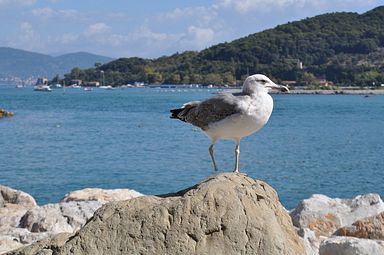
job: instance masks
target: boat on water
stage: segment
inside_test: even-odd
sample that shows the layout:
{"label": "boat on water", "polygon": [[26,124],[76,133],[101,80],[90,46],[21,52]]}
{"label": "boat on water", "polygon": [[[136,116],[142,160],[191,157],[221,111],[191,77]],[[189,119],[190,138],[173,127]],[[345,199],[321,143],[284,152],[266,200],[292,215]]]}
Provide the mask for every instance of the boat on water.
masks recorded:
{"label": "boat on water", "polygon": [[62,85],[58,83],[51,86],[53,88],[62,88]]}
{"label": "boat on water", "polygon": [[92,91],[94,89],[90,87],[86,87],[85,86],[84,91]]}
{"label": "boat on water", "polygon": [[38,78],[38,79],[34,87],[34,90],[37,91],[47,92],[51,92],[52,90],[48,84],[48,79],[46,78]]}
{"label": "boat on water", "polygon": [[104,89],[109,90],[115,89],[110,85],[106,85],[108,86],[99,86],[100,89]]}
{"label": "boat on water", "polygon": [[79,89],[82,88],[80,85],[77,84],[73,84],[68,87],[73,88]]}
{"label": "boat on water", "polygon": [[49,87],[51,86],[45,85],[36,85],[35,87],[34,85],[34,90],[37,91],[51,92],[53,90]]}

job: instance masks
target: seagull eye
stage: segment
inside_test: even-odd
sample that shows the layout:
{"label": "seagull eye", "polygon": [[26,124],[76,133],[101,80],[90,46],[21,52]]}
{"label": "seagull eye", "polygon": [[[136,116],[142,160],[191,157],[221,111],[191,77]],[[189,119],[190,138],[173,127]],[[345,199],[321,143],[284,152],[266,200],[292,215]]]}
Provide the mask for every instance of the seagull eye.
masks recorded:
{"label": "seagull eye", "polygon": [[259,80],[259,82],[264,83],[268,82],[265,80]]}

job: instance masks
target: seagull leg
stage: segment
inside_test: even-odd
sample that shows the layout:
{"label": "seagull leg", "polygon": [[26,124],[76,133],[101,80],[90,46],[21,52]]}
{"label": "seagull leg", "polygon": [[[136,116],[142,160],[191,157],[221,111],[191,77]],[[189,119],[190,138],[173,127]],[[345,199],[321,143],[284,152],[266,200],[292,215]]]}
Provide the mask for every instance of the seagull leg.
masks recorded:
{"label": "seagull leg", "polygon": [[214,144],[212,143],[209,148],[209,151],[213,166],[215,171],[218,171],[214,157],[214,156],[213,152],[214,154],[213,148]]}
{"label": "seagull leg", "polygon": [[239,160],[239,156],[240,152],[239,147],[239,142],[236,143],[235,152],[235,166],[234,173],[239,174],[239,168],[238,170]]}

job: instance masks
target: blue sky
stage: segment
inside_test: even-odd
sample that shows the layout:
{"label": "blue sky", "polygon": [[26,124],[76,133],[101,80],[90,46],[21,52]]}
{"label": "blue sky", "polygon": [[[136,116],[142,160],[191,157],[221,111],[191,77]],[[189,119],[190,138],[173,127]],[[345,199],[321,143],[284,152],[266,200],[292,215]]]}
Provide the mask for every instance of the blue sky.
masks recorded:
{"label": "blue sky", "polygon": [[220,42],[229,41],[285,23],[328,12],[345,11],[363,13],[373,8],[384,4],[384,0],[210,0],[179,1],[173,0],[23,0],[0,0],[0,46],[6,46],[54,55],[73,52],[84,51],[112,57],[129,57],[136,56],[148,58],[154,58],[188,50],[200,50]]}

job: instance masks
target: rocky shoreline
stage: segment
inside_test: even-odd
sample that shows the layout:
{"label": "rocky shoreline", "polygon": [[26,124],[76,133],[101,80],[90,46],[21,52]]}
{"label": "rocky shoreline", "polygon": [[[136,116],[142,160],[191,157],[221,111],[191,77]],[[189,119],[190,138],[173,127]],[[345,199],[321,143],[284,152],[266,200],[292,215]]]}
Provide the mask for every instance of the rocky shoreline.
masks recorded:
{"label": "rocky shoreline", "polygon": [[94,212],[104,204],[114,201],[121,201],[141,196],[142,194],[133,190],[125,189],[104,190],[95,188],[93,189],[85,189],[67,193],[59,203],[38,206],[32,196],[24,192],[0,185],[0,255],[11,250],[25,246],[46,238],[52,238],[61,233],[65,233],[72,234],[77,231],[93,216]]}
{"label": "rocky shoreline", "polygon": [[312,95],[316,94],[323,95],[384,95],[384,89],[374,89],[376,90],[368,89],[354,89],[346,90],[348,89],[332,90],[311,90],[297,89],[293,89],[295,90],[290,90],[289,94],[305,94]]}
{"label": "rocky shoreline", "polygon": [[[333,90],[317,89],[302,89],[298,88],[296,89],[290,89],[289,93],[276,91],[271,91],[270,94],[274,94],[291,95],[289,94],[298,95],[360,95],[367,96],[380,95],[384,95],[384,89],[337,89]],[[235,92],[241,92],[241,89],[225,89],[224,92],[234,93]]]}
{"label": "rocky shoreline", "polygon": [[300,202],[296,208],[289,212],[280,204],[276,191],[264,182],[244,176],[238,176],[231,173],[222,173],[209,178],[194,186],[176,193],[158,196],[145,196],[133,190],[125,189],[110,190],[94,189],[85,189],[69,193],[58,203],[38,206],[32,196],[21,191],[0,185],[0,254],[18,255],[43,254],[239,254],[288,254],[327,255],[384,254],[384,204],[378,194],[367,194],[348,199],[330,198],[323,195],[314,195]]}
{"label": "rocky shoreline", "polygon": [[3,109],[0,109],[0,118],[5,117],[10,117],[14,116],[14,113],[12,112],[7,111]]}

